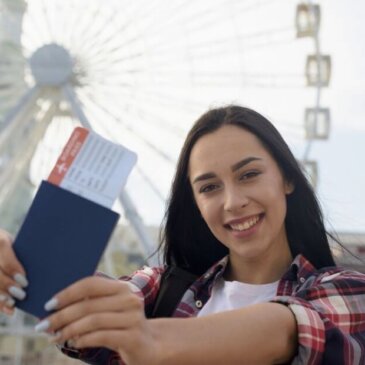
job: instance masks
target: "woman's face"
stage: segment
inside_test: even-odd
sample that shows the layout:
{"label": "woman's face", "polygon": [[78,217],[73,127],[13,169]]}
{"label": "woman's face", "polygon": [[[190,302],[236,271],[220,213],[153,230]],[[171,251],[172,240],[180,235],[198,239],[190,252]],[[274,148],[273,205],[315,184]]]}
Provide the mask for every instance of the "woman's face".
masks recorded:
{"label": "woman's face", "polygon": [[293,187],[285,181],[277,164],[255,135],[237,126],[225,125],[216,131],[201,137],[194,146],[191,153],[189,163],[189,178],[196,203],[203,218],[216,238],[229,249],[230,257],[241,262],[272,258],[290,255],[284,224],[286,213],[286,194],[291,194]]}

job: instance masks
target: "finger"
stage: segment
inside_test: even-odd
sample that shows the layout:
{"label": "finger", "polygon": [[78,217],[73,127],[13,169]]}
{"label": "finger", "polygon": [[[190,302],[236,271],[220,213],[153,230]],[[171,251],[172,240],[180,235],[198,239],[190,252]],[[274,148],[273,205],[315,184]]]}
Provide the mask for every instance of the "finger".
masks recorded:
{"label": "finger", "polygon": [[0,291],[6,292],[6,293],[19,300],[21,300],[25,299],[26,295],[24,288],[23,288],[14,280],[13,280],[7,276],[0,270]]}
{"label": "finger", "polygon": [[14,280],[23,287],[27,286],[28,283],[26,277],[24,268],[19,261],[16,256],[12,247],[12,239],[8,233],[0,229],[0,267],[2,272],[6,275]]}
{"label": "finger", "polygon": [[102,297],[114,295],[118,293],[130,293],[131,291],[129,285],[120,281],[116,280],[92,276],[94,277],[88,277],[80,280],[70,286],[57,294],[45,304],[45,309],[49,311],[57,309],[58,310],[77,302],[82,301],[86,298]]}
{"label": "finger", "polygon": [[[0,290],[7,291],[9,292],[10,287],[15,287],[20,288],[22,292],[28,285],[26,278],[19,274],[16,274],[13,278],[8,276],[9,275],[5,274],[0,268]],[[16,298],[21,300],[25,298],[16,296]],[[20,295],[23,296],[23,294]]]}
{"label": "finger", "polygon": [[0,290],[3,291],[7,291],[9,287],[14,286],[12,285],[17,285],[16,281],[12,278],[7,275],[0,269]]}
{"label": "finger", "polygon": [[125,344],[131,339],[128,339],[130,333],[127,329],[126,331],[120,330],[99,330],[101,331],[91,332],[83,335],[76,339],[70,340],[68,343],[74,348],[78,349],[96,347],[105,347],[115,351],[117,351],[120,346]]}
{"label": "finger", "polygon": [[1,311],[5,314],[9,316],[12,316],[14,314],[15,310],[15,308],[14,307],[10,307],[4,306],[6,307],[3,307]]}
{"label": "finger", "polygon": [[129,328],[138,327],[145,318],[141,313],[136,312],[132,313],[128,312],[101,312],[103,313],[91,314],[83,317],[79,320],[70,324],[61,330],[56,332],[56,336],[52,337],[52,342],[58,342],[62,343],[71,339],[78,338],[88,333],[93,332],[109,330],[125,330]]}
{"label": "finger", "polygon": [[132,335],[130,330],[117,330],[103,330],[92,332],[87,333],[77,338],[68,341],[68,345],[76,349],[80,349],[94,347],[92,348],[101,347],[105,347],[113,351],[118,352],[123,348],[128,349],[133,346],[133,348],[140,347],[138,344],[138,338],[134,332]]}
{"label": "finger", "polygon": [[15,300],[7,293],[2,291],[0,291],[0,312],[1,312],[7,315],[12,315],[14,311]]}
{"label": "finger", "polygon": [[94,298],[80,301],[64,308],[56,312],[39,323],[35,328],[37,332],[40,332],[50,330],[56,332],[68,325],[90,314],[94,315],[103,312],[116,312],[138,310],[142,310],[143,306],[139,297],[131,293],[126,294],[124,293],[119,293],[116,295],[110,295],[110,296]]}
{"label": "finger", "polygon": [[12,298],[10,294],[2,291],[0,293],[0,303],[9,306],[13,306],[14,301],[15,302],[14,298]]}

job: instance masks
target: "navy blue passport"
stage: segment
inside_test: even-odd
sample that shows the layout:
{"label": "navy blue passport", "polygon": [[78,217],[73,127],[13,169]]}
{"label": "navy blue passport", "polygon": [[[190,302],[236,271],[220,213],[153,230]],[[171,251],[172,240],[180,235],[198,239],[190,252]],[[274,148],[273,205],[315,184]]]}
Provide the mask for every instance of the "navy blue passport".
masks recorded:
{"label": "navy blue passport", "polygon": [[16,301],[16,307],[42,319],[48,313],[44,308],[44,304],[58,292],[81,278],[93,275],[119,217],[118,213],[43,180],[24,221],[14,242],[14,249],[18,258],[25,268],[29,285],[26,289],[27,297],[22,301]]}

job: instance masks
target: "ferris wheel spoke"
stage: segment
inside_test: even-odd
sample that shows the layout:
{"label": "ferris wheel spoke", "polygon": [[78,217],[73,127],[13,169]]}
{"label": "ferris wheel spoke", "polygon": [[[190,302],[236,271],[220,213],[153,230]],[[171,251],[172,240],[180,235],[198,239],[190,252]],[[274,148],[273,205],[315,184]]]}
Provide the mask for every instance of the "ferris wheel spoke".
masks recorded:
{"label": "ferris wheel spoke", "polygon": [[[256,11],[256,10],[268,5],[271,6],[276,3],[282,3],[282,0],[256,0],[252,1],[251,0],[252,4],[245,4],[248,2],[243,2],[239,0],[235,0],[234,3],[236,11],[245,11],[243,12],[252,11]],[[287,6],[287,4],[284,5]]]}
{"label": "ferris wheel spoke", "polygon": [[[87,49],[108,49],[109,45],[116,43],[120,48],[124,47],[116,39],[115,35],[125,33],[129,27],[133,26],[134,22],[136,18],[135,15],[130,15],[129,18],[126,14],[130,6],[123,9],[123,21],[120,21],[121,24],[115,29],[110,25],[119,22],[118,12],[113,9],[109,10],[109,14],[101,22],[99,27],[93,27],[95,31],[88,34],[86,31],[85,34],[89,36],[90,40],[89,42],[83,42],[83,45],[87,45],[89,48]],[[141,21],[140,15],[137,20]]]}
{"label": "ferris wheel spoke", "polygon": [[[40,42],[39,38],[37,38],[33,32],[28,32],[26,33],[22,33],[21,40],[22,38],[22,47],[23,53],[26,59],[28,59],[34,51],[34,46],[39,44]],[[23,27],[26,29],[26,22]]]}
{"label": "ferris wheel spoke", "polygon": [[[294,31],[289,27],[283,27],[281,28],[275,28],[249,34],[241,34],[237,35],[237,40],[241,43],[243,52],[247,52],[251,48],[259,47],[261,45],[270,45],[273,41],[280,42],[290,42],[294,40]],[[195,56],[197,52],[198,57],[207,57],[224,52],[224,54],[235,52],[235,50],[232,46],[232,38],[223,38],[218,40],[210,41],[205,40],[196,42],[190,45],[191,51]]]}
{"label": "ferris wheel spoke", "polygon": [[[124,91],[117,86],[115,86],[115,92],[110,85],[99,85],[96,89],[92,88],[88,88],[89,92],[94,95],[100,95],[106,98],[110,98],[118,91],[118,95],[128,102],[130,97],[133,97],[133,100],[139,100],[143,101],[143,105],[147,102],[151,103],[157,108],[161,107],[165,109],[168,108],[173,112],[180,109],[192,112],[196,114],[205,109],[206,104],[203,102],[193,98],[186,98],[185,93],[181,96],[177,95],[176,96],[172,93],[161,92],[157,87],[154,89],[149,89],[141,88],[136,95],[131,91]],[[137,102],[135,107],[139,108],[138,106],[140,103]],[[141,106],[140,109],[144,109]]]}
{"label": "ferris wheel spoke", "polygon": [[152,180],[142,169],[137,166],[136,169],[146,183],[151,189],[161,202],[162,203],[164,203],[166,201],[166,197],[160,190],[157,186],[158,185],[154,182]]}
{"label": "ferris wheel spoke", "polygon": [[[130,28],[134,26],[134,20],[138,19],[139,22],[142,21],[143,15],[144,14],[139,13],[135,14],[129,14],[129,18],[125,16],[125,20],[126,19],[130,19],[120,23],[122,25],[115,30],[109,32],[110,34],[105,38],[101,37],[99,33],[97,37],[96,37],[90,42],[84,42],[84,45],[88,47],[87,50],[91,51],[94,49],[100,50],[101,49],[105,49],[111,43],[115,43],[115,34],[122,34],[127,32]],[[135,43],[139,38],[140,35],[134,35],[126,39],[125,38],[121,44],[119,40],[118,47],[121,49],[131,43]],[[146,14],[150,14],[149,13],[146,8],[147,7],[142,7]],[[114,20],[116,14],[115,12],[112,12],[111,16]],[[104,29],[110,29],[110,22],[108,27]]]}
{"label": "ferris wheel spoke", "polygon": [[48,5],[47,7],[45,0],[41,0],[41,6],[44,17],[43,17],[45,25],[45,27],[48,31],[49,36],[51,41],[55,41],[55,35],[52,24],[51,25],[50,18],[50,10]]}
{"label": "ferris wheel spoke", "polygon": [[[154,128],[158,128],[166,131],[170,133],[177,138],[183,138],[186,132],[182,128],[175,124],[171,123],[171,121],[166,119],[152,110],[157,108],[156,107],[164,106],[167,107],[168,103],[164,105],[159,104],[155,101],[152,107],[146,103],[144,107],[136,106],[135,105],[134,109],[139,118],[144,121],[148,121]],[[159,100],[162,101],[162,99]]]}
{"label": "ferris wheel spoke", "polygon": [[[96,49],[100,52],[100,50],[108,50],[109,44],[115,40],[115,34],[110,30],[110,26],[115,20],[115,14],[111,13],[103,22],[98,25],[93,24],[92,30],[94,31],[86,32],[80,41],[79,48],[83,53],[83,51],[87,52],[91,52]],[[103,34],[107,32],[110,34]]]}
{"label": "ferris wheel spoke", "polygon": [[27,33],[33,34],[33,37],[36,41],[37,45],[46,44],[50,43],[51,39],[48,34],[47,30],[44,26],[44,22],[42,22],[42,17],[40,16],[41,10],[38,12],[33,11],[33,7],[31,5],[27,13],[27,17],[24,21],[24,28],[27,29]]}
{"label": "ferris wheel spoke", "polygon": [[108,88],[111,90],[118,88],[122,93],[126,90],[132,90],[134,87],[133,83],[131,82],[127,79],[122,80],[119,82],[113,82],[115,83],[108,82],[100,77],[95,77],[91,78],[86,78],[85,80],[84,87],[91,86],[94,88]]}
{"label": "ferris wheel spoke", "polygon": [[[180,138],[184,136],[186,132],[181,126],[172,123],[171,120],[168,120],[163,117],[149,109],[155,109],[161,107],[169,108],[172,98],[170,98],[167,102],[163,96],[158,99],[147,100],[146,93],[139,97],[144,100],[145,100],[144,107],[139,107],[137,104],[134,108],[143,119],[143,120],[147,120],[151,123],[157,128],[162,128],[167,131],[168,131],[178,138]],[[85,90],[89,95],[93,94],[93,99],[98,99],[100,103],[104,104],[108,101],[103,98],[110,99],[107,93],[100,92],[96,92],[96,93],[91,90]],[[177,97],[174,102],[179,102],[181,106],[181,101]],[[155,93],[150,93],[149,96],[153,95]]]}
{"label": "ferris wheel spoke", "polygon": [[[45,9],[45,13],[48,15],[46,20],[51,31],[53,42],[67,47],[67,45],[65,42],[64,37],[67,27],[65,22],[65,18],[64,8],[60,6],[58,1],[47,2],[46,0],[43,0],[43,5]],[[62,29],[62,31],[59,30]]]}
{"label": "ferris wheel spoke", "polygon": [[[138,35],[142,37],[147,36],[148,37],[153,34],[156,33],[156,29],[162,27],[166,27],[170,24],[175,22],[176,19],[182,11],[186,11],[190,6],[191,8],[191,3],[183,0],[179,2],[177,1],[164,2],[164,1],[157,2],[157,1],[149,3],[153,6],[150,8],[144,6],[140,6],[133,14],[128,14],[129,20],[130,18],[129,24],[134,27],[138,31]],[[161,9],[164,9],[162,16],[158,15],[161,13]],[[151,15],[152,14],[156,15],[156,19],[152,18]],[[138,22],[132,21],[136,19],[140,20]],[[168,16],[164,15],[168,13]]]}
{"label": "ferris wheel spoke", "polygon": [[93,34],[95,38],[90,38],[92,32],[89,30],[94,28],[103,5],[99,2],[97,8],[93,9],[87,14],[88,16],[85,15],[82,23],[78,23],[77,26],[78,31],[80,34],[80,36],[76,38],[74,36],[74,41],[73,45],[76,49],[80,49],[81,52],[83,52],[83,48],[90,43],[92,44],[93,40],[101,37],[101,34]]}
{"label": "ferris wheel spoke", "polygon": [[[176,10],[172,12],[173,15],[167,18],[161,19],[161,21],[153,23],[148,27],[144,28],[141,34],[145,35],[149,38],[157,34],[160,39],[160,34],[164,34],[163,29],[171,24],[173,25],[178,24],[185,30],[188,30],[188,25],[195,22],[199,19],[202,23],[208,15],[209,16],[214,10],[218,10],[220,6],[224,4],[225,0],[216,0],[211,2],[208,6],[204,5],[203,9],[199,9],[197,12],[192,2],[184,3],[186,4],[181,3]],[[174,41],[170,38],[165,40],[168,42],[172,42]],[[189,12],[190,9],[193,12]]]}
{"label": "ferris wheel spoke", "polygon": [[91,102],[95,106],[96,106],[107,115],[112,118],[116,121],[126,129],[134,134],[144,142],[153,152],[157,154],[165,160],[173,164],[176,162],[175,160],[170,157],[170,155],[163,151],[153,143],[141,134],[140,130],[138,130],[127,121],[112,112],[110,108],[106,108],[98,103],[93,97],[92,95],[85,95]]}
{"label": "ferris wheel spoke", "polygon": [[[99,67],[104,67],[104,68],[108,67],[110,71],[114,71],[115,65],[120,65],[120,66],[124,65],[129,62],[132,63],[131,61],[136,61],[144,56],[141,51],[135,51],[123,54],[122,55],[120,50],[116,49],[117,50],[111,50],[110,53],[102,52],[96,53],[93,63],[95,64],[99,64]],[[116,54],[118,58],[110,57]]]}
{"label": "ferris wheel spoke", "polygon": [[69,2],[71,1],[61,3],[60,1],[57,1],[57,5],[58,7],[55,11],[64,13],[61,24],[58,28],[57,38],[61,40],[62,44],[64,44],[68,49],[73,50],[76,48],[74,43],[78,43],[74,33],[78,26],[79,18],[80,16],[76,2]]}

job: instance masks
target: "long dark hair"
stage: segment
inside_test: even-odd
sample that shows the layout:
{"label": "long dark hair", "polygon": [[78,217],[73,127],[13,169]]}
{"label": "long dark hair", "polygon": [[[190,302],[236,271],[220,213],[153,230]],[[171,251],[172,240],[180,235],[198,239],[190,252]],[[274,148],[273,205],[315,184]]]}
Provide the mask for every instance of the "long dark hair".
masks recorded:
{"label": "long dark hair", "polygon": [[210,110],[200,117],[195,123],[188,134],[180,154],[167,208],[164,223],[164,228],[161,233],[161,242],[159,248],[162,252],[165,263],[169,265],[173,264],[186,269],[196,274],[202,274],[213,264],[228,253],[227,248],[216,239],[201,216],[195,203],[188,175],[188,167],[191,151],[198,139],[207,134],[217,130],[224,125],[236,125],[254,134],[262,143],[275,160],[282,172],[284,178],[294,186],[294,191],[287,196],[287,212],[285,220],[285,225],[290,248],[292,255],[302,254],[317,268],[335,265],[330,249],[321,210],[313,189],[301,169],[296,159],[280,134],[272,124],[263,116],[251,109],[234,105]]}

